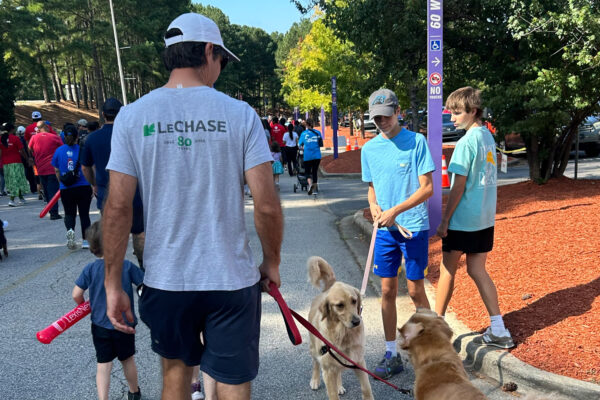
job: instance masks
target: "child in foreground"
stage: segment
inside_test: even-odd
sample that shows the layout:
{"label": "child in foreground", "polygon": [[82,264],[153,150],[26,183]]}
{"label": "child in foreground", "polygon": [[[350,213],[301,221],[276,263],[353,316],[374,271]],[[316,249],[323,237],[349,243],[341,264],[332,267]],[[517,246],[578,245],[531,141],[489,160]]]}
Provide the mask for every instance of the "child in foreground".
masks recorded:
{"label": "child in foreground", "polygon": [[[106,294],[104,286],[104,267],[101,224],[98,220],[87,229],[86,234],[90,250],[98,259],[84,267],[82,272],[75,282],[72,294],[73,298],[78,305],[84,302],[84,292],[89,289],[89,298],[91,310],[92,329],[92,336],[97,358],[97,368],[96,381],[99,400],[108,400],[109,396],[110,377],[114,358],[118,358],[122,365],[124,374],[129,388],[127,400],[141,400],[141,392],[138,385],[137,368],[134,360],[135,348],[135,336],[115,330],[107,316]],[[144,272],[128,260],[124,260],[122,282],[123,288],[129,297],[135,326],[137,319],[134,310],[134,304],[132,284],[139,285],[143,282]]]}

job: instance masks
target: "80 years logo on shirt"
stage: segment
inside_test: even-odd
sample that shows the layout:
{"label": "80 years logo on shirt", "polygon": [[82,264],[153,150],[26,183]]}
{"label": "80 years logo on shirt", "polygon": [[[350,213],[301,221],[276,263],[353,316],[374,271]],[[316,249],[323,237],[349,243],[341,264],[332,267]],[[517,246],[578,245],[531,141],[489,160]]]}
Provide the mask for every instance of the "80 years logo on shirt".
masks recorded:
{"label": "80 years logo on shirt", "polygon": [[[159,122],[143,125],[143,137],[155,136],[155,134],[192,133],[208,133],[212,132],[223,133],[227,133],[226,121],[218,120],[192,120],[188,121],[177,121],[170,123]],[[194,142],[204,142],[208,139],[223,140],[226,138],[212,135],[209,137],[204,136],[196,138],[197,139],[181,136],[174,138],[170,137],[164,144],[176,144],[181,147],[189,148]]]}

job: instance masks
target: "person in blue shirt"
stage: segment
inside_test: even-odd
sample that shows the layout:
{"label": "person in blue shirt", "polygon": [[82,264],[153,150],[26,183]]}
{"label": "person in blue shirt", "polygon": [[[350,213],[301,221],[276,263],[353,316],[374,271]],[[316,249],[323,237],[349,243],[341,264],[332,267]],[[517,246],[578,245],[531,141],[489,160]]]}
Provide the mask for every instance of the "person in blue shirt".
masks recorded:
{"label": "person in blue shirt", "polygon": [[[84,302],[84,293],[88,289],[91,312],[92,330],[92,336],[97,358],[97,370],[96,381],[99,400],[108,400],[111,372],[114,358],[118,358],[122,365],[124,374],[129,387],[128,400],[141,400],[141,393],[138,383],[137,368],[134,360],[135,348],[135,335],[121,332],[115,329],[107,316],[106,294],[104,286],[104,266],[101,221],[97,221],[87,230],[87,236],[90,244],[89,249],[99,259],[86,265],[80,275],[76,280],[71,296],[78,305]],[[143,282],[144,272],[127,259],[123,262],[122,279],[122,285],[130,300],[131,308],[127,313],[131,318],[134,327],[138,322],[135,314],[132,284],[139,286]]]}
{"label": "person in blue shirt", "polygon": [[485,267],[487,255],[493,247],[497,192],[496,143],[490,131],[482,125],[481,92],[471,87],[463,87],[450,94],[446,102],[446,107],[452,114],[451,119],[457,128],[467,130],[466,134],[457,143],[447,170],[453,174],[449,198],[437,233],[442,239],[442,259],[436,298],[435,310],[440,316],[444,316],[452,295],[456,270],[462,254],[466,254],[467,272],[476,284],[482,299],[490,316],[490,327],[476,341],[480,343],[505,349],[515,347],[511,334],[506,328],[500,312],[497,290]]}
{"label": "person in blue shirt", "polygon": [[[76,218],[78,211],[80,220],[82,239],[82,249],[90,248],[84,234],[91,223],[89,215],[92,194],[92,190],[89,184],[81,172],[80,160],[79,156],[80,148],[77,142],[78,136],[78,132],[74,125],[66,125],[63,131],[65,135],[65,145],[58,147],[55,151],[51,163],[54,168],[59,184],[60,193],[65,215],[64,221],[67,231],[66,235],[67,239],[67,246],[70,250],[75,248],[75,232]],[[64,181],[65,176],[68,172],[76,174],[72,182],[67,185]]]}
{"label": "person in blue shirt", "polygon": [[302,133],[298,142],[298,146],[303,148],[303,158],[307,179],[309,186],[308,195],[311,195],[314,191],[318,192],[318,188],[317,184],[318,178],[318,170],[321,159],[321,155],[319,139],[323,140],[321,132],[313,128],[313,123],[312,119],[308,119],[305,121],[306,129]]}
{"label": "person in blue shirt", "polygon": [[[368,198],[370,209],[374,222],[379,227],[375,241],[374,254],[374,273],[381,277],[383,327],[386,345],[386,353],[373,372],[378,376],[386,379],[403,370],[402,361],[396,349],[396,327],[397,323],[396,298],[398,291],[398,273],[404,256],[408,292],[416,308],[431,308],[424,289],[424,280],[428,263],[428,239],[429,223],[427,207],[425,201],[433,195],[432,173],[435,167],[424,136],[400,127],[398,120],[400,112],[396,95],[389,89],[380,89],[371,94],[369,101],[369,112],[381,133],[364,145],[361,151],[362,180],[369,183]],[[403,234],[397,227],[398,225],[409,231]]]}
{"label": "person in blue shirt", "polygon": [[[82,170],[86,178],[91,185],[97,200],[97,206],[101,213],[102,213],[109,182],[109,174],[106,169],[111,153],[111,144],[114,121],[122,106],[121,102],[114,98],[108,98],[102,106],[102,112],[106,123],[99,129],[87,135],[85,139],[85,144],[82,148],[82,156],[81,160]],[[132,225],[130,231],[132,235],[133,249],[140,266],[143,270],[143,252],[145,240],[143,213],[143,204],[138,186],[133,202],[133,216]]]}

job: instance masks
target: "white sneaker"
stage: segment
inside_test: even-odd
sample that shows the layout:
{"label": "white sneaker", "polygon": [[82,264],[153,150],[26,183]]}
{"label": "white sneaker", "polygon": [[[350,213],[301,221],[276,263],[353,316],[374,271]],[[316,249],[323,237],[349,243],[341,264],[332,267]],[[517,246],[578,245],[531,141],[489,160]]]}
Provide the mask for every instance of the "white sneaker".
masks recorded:
{"label": "white sneaker", "polygon": [[13,202],[15,201],[9,201],[8,204],[9,207],[14,207],[18,206]]}
{"label": "white sneaker", "polygon": [[82,249],[89,249],[89,244],[87,240],[83,240],[82,243]]}
{"label": "white sneaker", "polygon": [[194,392],[193,392],[191,397],[192,399],[193,400],[204,400],[205,398],[204,394],[202,392],[198,391]]}
{"label": "white sneaker", "polygon": [[70,249],[74,249],[75,247],[75,234],[73,230],[71,229],[69,229],[66,234],[67,242],[67,247]]}
{"label": "white sneaker", "polygon": [[26,202],[24,198],[19,198],[19,204],[22,205],[26,204]]}

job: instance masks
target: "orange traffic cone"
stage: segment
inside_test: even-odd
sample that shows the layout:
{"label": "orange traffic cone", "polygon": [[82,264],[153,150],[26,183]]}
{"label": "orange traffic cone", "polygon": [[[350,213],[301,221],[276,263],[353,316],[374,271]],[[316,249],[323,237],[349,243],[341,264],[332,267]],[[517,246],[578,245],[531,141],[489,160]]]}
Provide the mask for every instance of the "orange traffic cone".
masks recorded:
{"label": "orange traffic cone", "polygon": [[356,137],[355,139],[355,143],[353,149],[354,150],[359,150],[358,141]]}
{"label": "orange traffic cone", "polygon": [[351,151],[352,150],[351,145],[349,139],[349,137],[346,141],[346,149],[344,150],[349,151]]}
{"label": "orange traffic cone", "polygon": [[445,155],[442,155],[442,188],[450,188],[450,183],[446,161]]}

